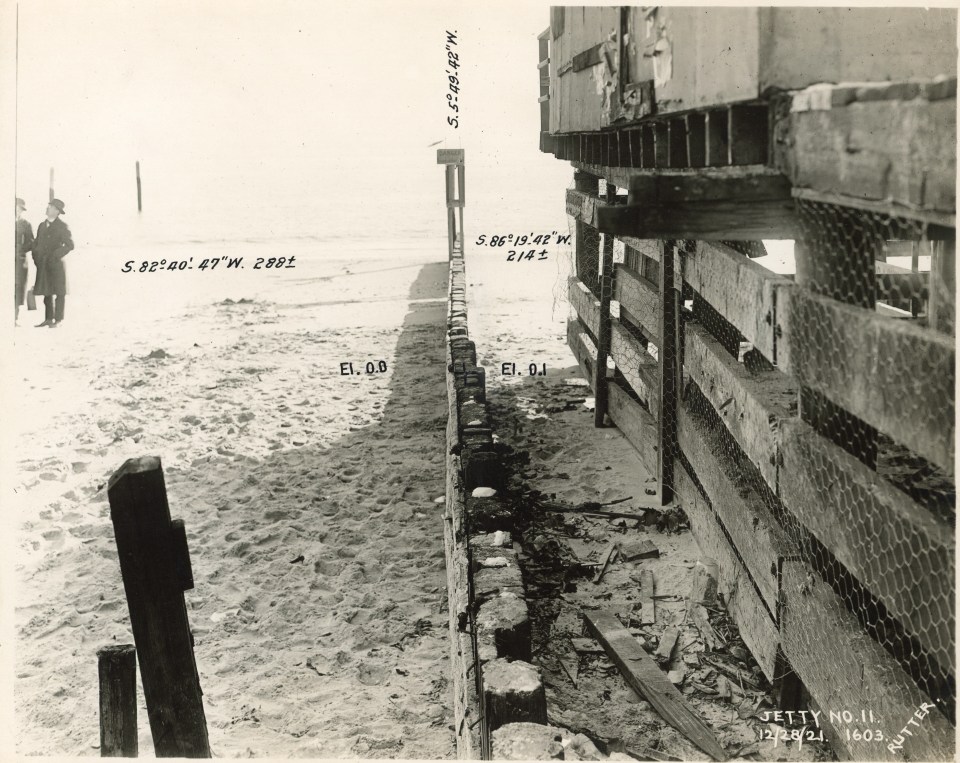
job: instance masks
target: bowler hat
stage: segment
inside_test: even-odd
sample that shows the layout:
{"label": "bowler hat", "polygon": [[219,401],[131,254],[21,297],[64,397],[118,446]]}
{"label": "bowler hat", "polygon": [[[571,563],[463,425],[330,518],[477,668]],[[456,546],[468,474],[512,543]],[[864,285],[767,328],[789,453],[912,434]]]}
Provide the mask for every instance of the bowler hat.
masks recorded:
{"label": "bowler hat", "polygon": [[51,205],[58,209],[61,214],[65,214],[65,207],[63,202],[58,199],[54,198],[49,201],[49,205]]}
{"label": "bowler hat", "polygon": [[26,206],[24,201],[22,198],[18,197],[16,199],[16,207],[17,209],[26,210]]}

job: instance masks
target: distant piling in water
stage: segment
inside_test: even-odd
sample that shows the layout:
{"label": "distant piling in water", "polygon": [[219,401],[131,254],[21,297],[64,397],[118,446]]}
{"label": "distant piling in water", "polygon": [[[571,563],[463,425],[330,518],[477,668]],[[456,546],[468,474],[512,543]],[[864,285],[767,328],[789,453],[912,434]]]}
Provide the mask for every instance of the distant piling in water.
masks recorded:
{"label": "distant piling in water", "polygon": [[135,166],[136,174],[137,202],[138,212],[142,212],[142,193],[140,169],[140,162],[136,160]]}
{"label": "distant piling in water", "polygon": [[52,201],[55,197],[54,186],[54,170],[51,166],[49,176],[49,194],[48,201]]}

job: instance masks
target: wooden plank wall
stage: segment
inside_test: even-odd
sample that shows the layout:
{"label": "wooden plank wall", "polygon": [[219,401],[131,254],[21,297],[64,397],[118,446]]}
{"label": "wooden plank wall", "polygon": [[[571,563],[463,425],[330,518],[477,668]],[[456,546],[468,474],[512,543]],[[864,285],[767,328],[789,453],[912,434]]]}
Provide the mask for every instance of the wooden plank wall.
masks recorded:
{"label": "wooden plank wall", "polygon": [[[625,262],[615,267],[611,312],[602,316],[597,299],[576,278],[570,281],[570,301],[577,314],[569,339],[583,368],[590,369],[601,321],[611,322],[611,356],[618,372],[610,383],[609,413],[649,468],[671,459],[670,487],[688,516],[701,549],[721,562],[721,589],[744,639],[768,677],[780,680],[785,657],[822,709],[845,709],[851,696],[863,707],[881,707],[889,725],[931,699],[907,672],[925,663],[951,677],[955,672],[954,527],[951,519],[922,504],[799,417],[800,388],[806,386],[948,475],[953,473],[955,353],[952,337],[907,320],[890,320],[867,306],[846,305],[775,274],[719,242],[697,241],[676,258],[664,244],[620,235],[626,249]],[[662,342],[665,284],[659,283],[665,256],[678,266],[669,286],[702,307],[680,321],[683,391],[676,405],[676,446],[665,450],[662,429],[664,384],[659,352]],[[910,757],[952,749],[952,728],[938,709],[922,746],[910,749]],[[589,191],[568,194],[568,205],[582,225],[596,224],[597,195]],[[887,755],[880,745],[866,746],[843,738],[840,752],[855,757]],[[868,619],[879,611],[878,642],[861,628],[851,610]],[[753,345],[748,357],[737,357],[728,337],[741,337]],[[870,268],[878,288],[895,273]],[[906,638],[914,656],[896,653]],[[863,593],[836,595],[850,586]],[[813,595],[802,588],[815,580]]]}

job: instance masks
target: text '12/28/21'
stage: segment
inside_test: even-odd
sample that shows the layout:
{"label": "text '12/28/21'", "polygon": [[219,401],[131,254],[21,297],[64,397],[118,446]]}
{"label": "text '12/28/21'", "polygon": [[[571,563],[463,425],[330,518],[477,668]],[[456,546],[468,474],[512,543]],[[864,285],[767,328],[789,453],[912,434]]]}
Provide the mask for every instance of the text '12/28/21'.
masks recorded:
{"label": "text '12/28/21'", "polygon": [[[225,257],[205,258],[195,264],[193,257],[182,260],[141,261],[138,266],[135,260],[126,261],[120,271],[125,273],[136,272],[134,273],[176,272],[189,270],[212,271],[222,264],[225,270],[238,269],[244,269],[243,257]],[[278,269],[283,268],[295,268],[295,256],[288,257],[268,258],[258,257],[252,266],[254,270]]]}

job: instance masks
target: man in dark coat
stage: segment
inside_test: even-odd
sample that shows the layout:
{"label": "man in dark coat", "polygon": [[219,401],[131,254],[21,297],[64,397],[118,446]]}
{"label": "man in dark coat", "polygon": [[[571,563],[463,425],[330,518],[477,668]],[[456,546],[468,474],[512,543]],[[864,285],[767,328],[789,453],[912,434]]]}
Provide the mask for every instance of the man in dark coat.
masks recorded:
{"label": "man in dark coat", "polygon": [[23,199],[17,197],[16,203],[15,267],[15,322],[18,318],[19,306],[24,305],[28,272],[26,256],[28,252],[32,251],[34,244],[34,239],[32,225],[21,215],[26,209]]}
{"label": "man in dark coat", "polygon": [[38,327],[56,327],[64,320],[64,303],[66,291],[66,277],[63,257],[75,248],[68,226],[59,217],[65,213],[65,205],[61,200],[54,198],[49,203],[46,210],[47,218],[38,226],[33,255],[37,270],[37,275],[34,290],[36,295],[44,295],[45,320]]}

